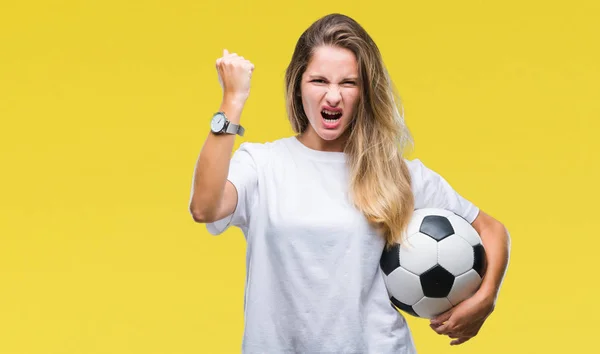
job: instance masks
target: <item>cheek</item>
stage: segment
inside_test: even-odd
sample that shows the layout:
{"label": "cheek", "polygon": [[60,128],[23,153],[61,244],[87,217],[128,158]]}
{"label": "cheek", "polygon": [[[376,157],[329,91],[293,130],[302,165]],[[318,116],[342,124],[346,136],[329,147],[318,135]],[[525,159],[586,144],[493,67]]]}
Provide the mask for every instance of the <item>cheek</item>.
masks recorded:
{"label": "cheek", "polygon": [[347,97],[348,97],[350,101],[355,102],[358,100],[360,93],[358,89],[356,88],[353,89],[348,91],[347,93]]}
{"label": "cheek", "polygon": [[317,108],[314,107],[319,107],[321,100],[319,97],[321,97],[321,93],[316,91],[319,91],[311,88],[304,90],[302,96],[302,100],[304,108],[306,113],[311,112],[315,109]]}
{"label": "cheek", "polygon": [[353,110],[355,109],[360,98],[360,94],[358,90],[353,90],[348,92],[347,93],[345,97],[346,97],[346,104],[348,104],[351,108]]}
{"label": "cheek", "polygon": [[312,86],[307,86],[303,92],[304,92],[304,96],[306,100],[314,104],[314,101],[320,101],[325,92],[324,88]]}

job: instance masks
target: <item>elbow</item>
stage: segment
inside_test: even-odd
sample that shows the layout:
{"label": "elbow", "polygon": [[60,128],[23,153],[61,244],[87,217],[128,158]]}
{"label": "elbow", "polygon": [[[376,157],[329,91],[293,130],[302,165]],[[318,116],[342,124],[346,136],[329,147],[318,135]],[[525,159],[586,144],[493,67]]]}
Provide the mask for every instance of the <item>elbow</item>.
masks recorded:
{"label": "elbow", "polygon": [[502,223],[498,222],[497,225],[496,232],[504,237],[504,242],[506,249],[510,249],[511,244],[511,240],[510,233],[507,227]]}
{"label": "elbow", "polygon": [[511,238],[510,233],[507,228],[503,225],[502,225],[504,229],[506,236],[506,241],[508,245],[509,249],[510,248],[511,242]]}
{"label": "elbow", "polygon": [[194,221],[194,222],[199,223],[205,223],[205,219],[203,215],[203,214],[200,213],[193,210],[190,210],[190,213]]}
{"label": "elbow", "polygon": [[203,195],[193,195],[191,199],[189,204],[188,209],[194,221],[198,223],[207,223],[215,221],[215,217],[217,212],[217,208],[214,203],[210,199]]}
{"label": "elbow", "polygon": [[213,222],[214,217],[211,214],[201,210],[190,208],[189,211],[193,219],[196,223],[206,223]]}
{"label": "elbow", "polygon": [[206,223],[207,221],[206,213],[203,211],[194,207],[190,206],[189,209],[189,211],[193,219],[196,223]]}
{"label": "elbow", "polygon": [[199,198],[195,195],[193,195],[188,206],[188,210],[192,217],[195,222],[200,223],[206,223],[208,219],[209,215],[206,201]]}
{"label": "elbow", "polygon": [[194,221],[194,222],[199,223],[205,223],[209,222],[209,219],[205,216],[207,215],[198,212],[192,211],[190,211],[191,214]]}
{"label": "elbow", "polygon": [[500,230],[497,232],[499,232],[503,233],[505,237],[508,242],[510,241],[510,234],[506,226],[502,223],[498,221],[496,227],[497,230]]}
{"label": "elbow", "polygon": [[497,228],[503,231],[507,238],[510,238],[510,234],[506,226],[502,222],[498,221],[497,222]]}

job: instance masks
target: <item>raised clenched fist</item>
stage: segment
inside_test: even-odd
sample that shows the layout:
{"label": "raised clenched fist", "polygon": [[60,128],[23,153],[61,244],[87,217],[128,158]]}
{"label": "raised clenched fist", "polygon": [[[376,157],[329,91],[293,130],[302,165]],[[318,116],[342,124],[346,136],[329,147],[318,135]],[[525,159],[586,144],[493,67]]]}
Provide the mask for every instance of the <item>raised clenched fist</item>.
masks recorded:
{"label": "raised clenched fist", "polygon": [[254,66],[250,61],[241,56],[237,55],[237,53],[229,53],[225,48],[222,57],[216,60],[216,66],[220,84],[223,90],[223,95],[224,99],[234,100],[241,103],[245,103],[250,93],[250,83]]}

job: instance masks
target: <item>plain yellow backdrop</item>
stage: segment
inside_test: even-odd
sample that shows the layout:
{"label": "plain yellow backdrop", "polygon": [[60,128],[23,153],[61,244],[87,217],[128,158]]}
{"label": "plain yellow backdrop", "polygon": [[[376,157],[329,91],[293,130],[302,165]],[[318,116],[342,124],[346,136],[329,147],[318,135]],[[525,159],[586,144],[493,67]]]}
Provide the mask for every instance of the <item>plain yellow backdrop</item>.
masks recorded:
{"label": "plain yellow backdrop", "polygon": [[243,141],[264,142],[291,135],[283,98],[283,76],[298,37],[314,20],[337,11],[355,18],[373,36],[404,102],[407,123],[416,141],[412,155],[445,177],[457,191],[506,225],[512,236],[513,257],[497,306],[477,337],[459,347],[449,347],[450,338],[436,335],[426,321],[407,316],[419,353],[598,353],[599,310],[597,202],[600,196],[598,185],[600,58],[598,42],[600,9],[597,1],[370,1],[63,1],[2,1],[0,13],[0,354],[170,354],[239,352],[242,334],[245,244],[241,231],[233,228],[217,238],[210,235],[202,224],[195,224],[188,210],[193,168],[222,96],[214,64],[224,47],[255,63],[251,93],[241,120],[248,134],[236,140],[236,149]]}

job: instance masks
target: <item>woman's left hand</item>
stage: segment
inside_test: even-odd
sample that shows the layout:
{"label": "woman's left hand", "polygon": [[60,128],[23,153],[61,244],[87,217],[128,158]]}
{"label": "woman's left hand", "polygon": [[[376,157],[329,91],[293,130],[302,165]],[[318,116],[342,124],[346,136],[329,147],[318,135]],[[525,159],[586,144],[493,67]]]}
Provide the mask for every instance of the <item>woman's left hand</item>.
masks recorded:
{"label": "woman's left hand", "polygon": [[437,316],[430,321],[430,327],[436,332],[441,335],[446,335],[454,339],[449,345],[456,345],[464,343],[476,335],[489,315],[493,312],[495,305],[494,297],[478,292],[471,297],[463,301],[449,310]]}

